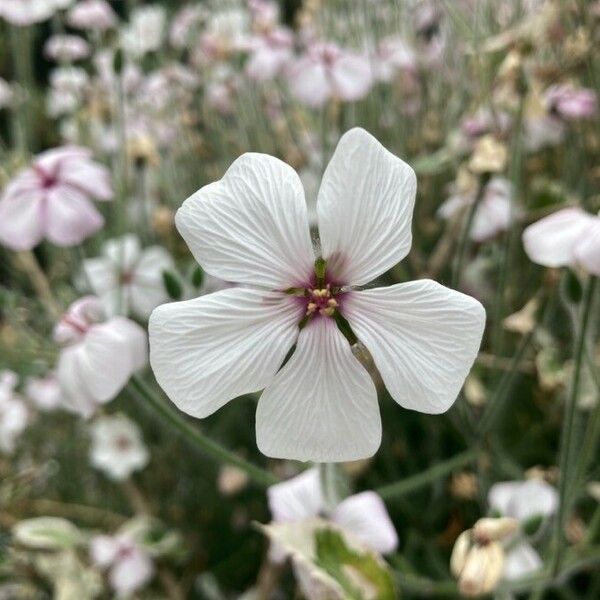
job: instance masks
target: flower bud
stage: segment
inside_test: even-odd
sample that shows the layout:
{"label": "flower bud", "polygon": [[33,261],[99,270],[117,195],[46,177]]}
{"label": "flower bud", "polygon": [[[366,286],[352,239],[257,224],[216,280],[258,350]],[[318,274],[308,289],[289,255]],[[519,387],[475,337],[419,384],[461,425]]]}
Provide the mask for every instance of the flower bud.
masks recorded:
{"label": "flower bud", "polygon": [[519,523],[516,519],[508,517],[500,518],[483,518],[478,520],[473,527],[473,536],[476,543],[484,545],[494,541],[500,541],[512,534],[518,529]]}
{"label": "flower bud", "polygon": [[486,135],[479,139],[475,146],[473,153],[469,162],[469,167],[473,173],[483,174],[484,173],[498,173],[503,171],[506,165],[508,155],[507,150],[505,145],[499,141],[492,135]]}

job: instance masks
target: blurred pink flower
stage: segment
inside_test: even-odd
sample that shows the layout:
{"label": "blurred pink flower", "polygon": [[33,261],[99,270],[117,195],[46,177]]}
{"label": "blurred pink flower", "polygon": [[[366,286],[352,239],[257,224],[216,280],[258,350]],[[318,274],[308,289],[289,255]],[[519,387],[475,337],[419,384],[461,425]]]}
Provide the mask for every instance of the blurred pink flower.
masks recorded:
{"label": "blurred pink flower", "polygon": [[154,575],[154,566],[150,556],[131,536],[124,534],[114,536],[100,535],[93,538],[90,544],[90,553],[92,561],[100,568],[109,569],[109,580],[112,587],[119,595],[128,596],[148,583]]}
{"label": "blurred pink flower", "polygon": [[250,55],[246,64],[246,72],[249,78],[259,81],[264,81],[272,79],[282,71],[292,56],[293,40],[293,34],[287,29],[282,27],[268,31],[261,35],[255,36],[249,42]]}
{"label": "blurred pink flower", "polygon": [[30,377],[26,380],[25,389],[25,396],[34,404],[36,408],[42,411],[51,411],[62,406],[62,392],[59,383],[54,373],[50,373],[43,377]]}
{"label": "blurred pink flower", "polygon": [[104,312],[100,302],[96,297],[88,296],[74,302],[55,327],[54,337],[57,342],[64,345],[59,355],[56,372],[62,391],[65,408],[86,418],[91,416],[98,406],[114,399],[135,372],[144,367],[147,361],[147,339],[145,331],[136,323],[123,317],[115,317],[104,321]]}
{"label": "blurred pink flower", "polygon": [[594,90],[586,88],[578,88],[568,85],[556,85],[549,87],[545,94],[545,101],[550,111],[569,121],[574,121],[589,118],[597,114],[598,102],[597,96]]}
{"label": "blurred pink flower", "polygon": [[255,29],[259,31],[267,31],[276,27],[279,21],[279,8],[278,3],[271,0],[248,0],[248,6],[252,19],[252,23]]}
{"label": "blurred pink flower", "polygon": [[65,8],[71,5],[74,0],[0,0],[0,16],[13,25],[20,26],[25,26],[44,21],[52,16],[57,10]]}
{"label": "blurred pink flower", "polygon": [[298,100],[312,107],[319,107],[332,98],[350,102],[364,98],[371,88],[373,81],[373,76],[369,60],[364,56],[341,48],[334,43],[324,42],[315,42],[308,47],[304,55],[292,62],[288,70],[288,83],[291,91]]}
{"label": "blurred pink flower", "polygon": [[5,370],[0,373],[0,453],[10,454],[14,451],[17,440],[27,427],[29,419],[27,408],[20,396],[16,393],[15,388],[18,382],[18,378],[14,372]]}
{"label": "blurred pink flower", "polygon": [[90,48],[86,40],[79,36],[75,35],[57,34],[49,38],[44,46],[44,53],[47,58],[57,61],[64,61],[68,62],[80,60],[86,58],[90,55]]}
{"label": "blurred pink flower", "polygon": [[78,244],[101,228],[105,222],[90,200],[110,200],[113,195],[108,169],[92,160],[90,150],[72,145],[49,150],[36,156],[31,165],[19,173],[6,187],[0,199],[0,242],[14,250],[30,250],[45,238],[58,246],[70,246]]}
{"label": "blurred pink flower", "polygon": [[104,31],[112,28],[116,26],[118,22],[118,17],[110,5],[106,0],[79,0],[76,5],[69,10],[67,17],[67,21],[70,26],[78,29]]}
{"label": "blurred pink flower", "polygon": [[[494,177],[488,183],[475,213],[469,237],[476,242],[483,242],[493,238],[503,231],[507,230],[514,216],[512,186],[508,179],[501,177]],[[472,204],[475,200],[475,193],[467,194],[453,194],[438,208],[437,215],[443,219],[451,219],[459,212]]]}
{"label": "blurred pink flower", "polygon": [[[293,169],[273,156],[246,153],[235,161],[221,180],[205,186],[185,201],[176,216],[176,225],[203,270],[223,280],[246,285],[210,294],[193,300],[162,305],[150,317],[151,363],[158,381],[178,408],[197,417],[206,417],[237,396],[266,388],[259,401],[256,418],[257,444],[267,456],[324,462],[353,460],[373,455],[381,442],[381,423],[375,386],[334,319],[340,313],[349,323],[357,338],[368,348],[391,396],[403,407],[427,413],[442,413],[452,405],[477,354],[485,323],[485,310],[476,300],[428,279],[373,289],[359,289],[380,276],[408,254],[412,242],[411,225],[417,178],[410,167],[385,149],[374,137],[358,127],[343,135],[323,176],[317,204],[321,257],[316,267],[302,183]],[[295,343],[295,352],[280,370],[283,361]]]}
{"label": "blurred pink flower", "polygon": [[108,316],[133,314],[144,319],[148,318],[152,310],[169,299],[162,274],[166,271],[174,271],[175,267],[172,257],[162,246],[154,246],[142,249],[138,238],[131,233],[119,238],[106,241],[103,246],[102,256],[83,260],[83,270],[92,291],[102,302],[105,312]]}
{"label": "blurred pink flower", "polygon": [[600,217],[592,215],[577,207],[562,209],[550,215],[527,227],[523,233],[523,242],[526,253],[533,262],[548,267],[559,267],[563,266],[580,267],[590,274],[600,276]]}
{"label": "blurred pink flower", "polygon": [[[274,522],[298,522],[321,516],[325,517],[381,554],[389,554],[397,548],[398,542],[397,533],[381,497],[373,491],[365,491],[346,498],[334,507],[329,507],[325,501],[320,480],[318,468],[312,468],[291,479],[269,487],[267,492],[269,506]],[[277,563],[285,559],[285,550],[276,546],[271,546],[270,557]]]}
{"label": "blurred pink flower", "polygon": [[171,22],[169,33],[169,41],[172,46],[177,49],[183,49],[189,47],[194,40],[195,35],[200,26],[207,16],[207,7],[197,4],[189,4],[184,6],[176,12]]}
{"label": "blurred pink flower", "polygon": [[110,478],[117,481],[127,480],[133,472],[143,469],[149,462],[149,453],[143,442],[140,430],[136,423],[123,415],[98,417],[92,424],[90,430],[92,441],[90,452],[90,461],[93,466],[103,472]]}
{"label": "blurred pink flower", "polygon": [[383,38],[379,43],[374,61],[374,67],[376,78],[381,81],[386,82],[390,82],[398,72],[405,72],[415,76],[417,68],[417,62],[415,53],[402,37],[394,36]]}

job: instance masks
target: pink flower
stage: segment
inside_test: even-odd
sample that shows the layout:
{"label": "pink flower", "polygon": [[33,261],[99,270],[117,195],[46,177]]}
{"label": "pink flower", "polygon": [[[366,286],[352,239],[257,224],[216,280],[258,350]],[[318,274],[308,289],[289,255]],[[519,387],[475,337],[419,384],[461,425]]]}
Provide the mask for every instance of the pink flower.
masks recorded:
{"label": "pink flower", "polygon": [[14,250],[30,250],[45,238],[58,246],[70,246],[78,244],[101,228],[105,222],[91,201],[91,197],[97,200],[110,200],[113,194],[109,171],[103,166],[91,160],[91,151],[77,146],[65,146],[44,152],[35,158],[31,166],[20,172],[6,187],[0,201],[0,242]]}
{"label": "pink flower", "polygon": [[288,82],[292,93],[302,102],[313,107],[319,107],[332,98],[349,102],[359,100],[365,97],[371,88],[373,80],[370,63],[366,57],[341,48],[333,43],[316,42],[309,46],[304,55],[292,63],[288,71]]}
{"label": "pink flower", "polygon": [[545,98],[546,102],[550,111],[569,121],[574,121],[589,118],[596,114],[598,105],[596,93],[592,90],[587,88],[578,88],[568,85],[556,85],[551,87],[546,91]]}
{"label": "pink flower", "polygon": [[65,8],[71,4],[72,0],[0,0],[0,16],[13,25],[20,26],[26,26],[44,21],[52,16],[58,9]]}
{"label": "pink flower", "polygon": [[147,341],[145,332],[137,323],[122,317],[114,317],[105,321],[102,306],[98,299],[88,295],[72,304],[56,326],[54,332],[55,341],[64,345],[59,355],[56,372],[62,391],[66,408],[87,418],[92,415],[98,406],[113,400],[126,384],[134,372],[142,368],[147,363]]}
{"label": "pink flower", "polygon": [[114,536],[100,535],[93,538],[90,544],[90,553],[92,561],[101,568],[109,568],[109,580],[114,591],[121,595],[130,595],[145,585],[152,579],[154,572],[154,566],[150,555],[131,536],[124,534]]}
{"label": "pink flower", "polygon": [[90,53],[90,49],[89,45],[82,37],[75,35],[66,35],[55,35],[49,38],[44,47],[44,53],[47,58],[57,61],[77,61],[88,57]]}
{"label": "pink flower", "polygon": [[[365,491],[346,498],[334,507],[327,507],[324,497],[318,469],[312,468],[287,481],[273,485],[267,491],[270,511],[275,522],[298,522],[324,515],[335,524],[381,554],[389,554],[397,548],[398,540],[396,531],[381,497],[373,491]],[[280,547],[272,547],[270,556],[276,562],[280,562],[286,556]]]}
{"label": "pink flower", "polygon": [[600,217],[591,215],[579,208],[565,208],[550,215],[527,227],[523,233],[523,242],[526,253],[533,262],[548,267],[559,267],[563,266],[580,267],[592,275],[600,276]]}
{"label": "pink flower", "polygon": [[[493,177],[487,185],[476,211],[470,232],[470,238],[477,242],[483,242],[493,238],[503,231],[507,230],[513,217],[512,198],[512,187],[510,181],[501,177]],[[444,219],[453,218],[458,212],[471,205],[475,200],[475,192],[466,194],[456,194],[449,197],[440,207],[437,212],[438,216]]]}
{"label": "pink flower", "polygon": [[114,27],[118,24],[118,19],[116,14],[110,5],[106,0],[80,0],[68,13],[67,21],[70,26],[78,29],[104,31]]}
{"label": "pink flower", "polygon": [[[205,272],[241,286],[187,301],[157,307],[150,317],[151,363],[158,382],[181,410],[197,417],[206,417],[237,396],[266,388],[259,401],[256,418],[257,444],[267,456],[322,462],[345,461],[371,456],[381,441],[381,423],[375,385],[364,367],[353,354],[347,338],[337,326],[340,315],[347,320],[357,339],[367,347],[391,396],[403,407],[427,413],[442,413],[452,405],[477,354],[485,323],[485,310],[476,300],[427,279],[380,288],[360,289],[390,269],[409,253],[416,180],[413,170],[362,129],[355,128],[343,135],[325,172],[318,195],[317,210],[321,257],[316,263],[301,180],[291,167],[271,156],[249,152],[236,160],[220,181],[209,184],[187,199],[176,215],[176,225]],[[281,366],[294,344],[296,349],[285,365]]]}
{"label": "pink flower", "polygon": [[51,411],[61,406],[62,402],[62,392],[58,381],[52,372],[43,377],[31,377],[27,379],[25,387],[25,395],[40,411]]}
{"label": "pink flower", "polygon": [[264,81],[272,79],[281,72],[292,56],[293,36],[291,32],[285,28],[280,28],[268,31],[262,35],[252,38],[250,42],[251,53],[246,64],[246,72],[249,78],[259,81]]}
{"label": "pink flower", "polygon": [[398,72],[408,72],[415,76],[417,68],[417,60],[414,52],[402,38],[395,36],[391,36],[381,40],[378,47],[374,63],[374,67],[377,79],[384,82],[390,82]]}

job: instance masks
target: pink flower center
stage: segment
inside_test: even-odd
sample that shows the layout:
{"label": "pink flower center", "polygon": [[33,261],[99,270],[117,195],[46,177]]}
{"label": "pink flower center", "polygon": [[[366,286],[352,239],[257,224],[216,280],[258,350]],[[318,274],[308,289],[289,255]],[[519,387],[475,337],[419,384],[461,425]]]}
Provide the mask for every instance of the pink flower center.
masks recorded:
{"label": "pink flower center", "polygon": [[123,285],[130,285],[133,281],[133,273],[131,272],[125,271],[120,274],[120,283]]}
{"label": "pink flower center", "polygon": [[316,314],[323,316],[332,317],[339,304],[335,298],[335,294],[332,290],[329,283],[325,288],[308,288],[306,297],[307,301],[306,310],[306,316],[312,316]]}

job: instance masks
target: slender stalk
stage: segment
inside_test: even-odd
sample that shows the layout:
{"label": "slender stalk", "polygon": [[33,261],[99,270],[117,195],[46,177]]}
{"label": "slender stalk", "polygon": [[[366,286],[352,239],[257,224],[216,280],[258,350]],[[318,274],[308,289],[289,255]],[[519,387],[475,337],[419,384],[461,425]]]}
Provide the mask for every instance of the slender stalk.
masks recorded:
{"label": "slender stalk", "polygon": [[129,387],[140,400],[149,405],[157,413],[164,418],[176,429],[194,446],[208,457],[219,463],[228,463],[234,465],[248,474],[249,478],[262,487],[267,487],[279,481],[277,477],[268,471],[249,462],[233,453],[205,435],[192,425],[174,409],[157,396],[139,376],[134,375],[130,382]]}
{"label": "slender stalk", "polygon": [[60,308],[55,298],[46,275],[40,266],[35,255],[32,251],[23,251],[15,254],[14,259],[15,265],[26,274],[44,306],[52,319],[56,319],[60,316],[61,312]]}
{"label": "slender stalk", "polygon": [[563,553],[564,529],[566,518],[569,512],[570,499],[569,484],[573,479],[568,476],[571,462],[576,405],[580,387],[581,373],[585,351],[586,332],[590,316],[596,281],[596,277],[591,277],[586,288],[580,311],[580,318],[576,334],[574,350],[574,366],[568,396],[566,400],[559,459],[559,470],[560,474],[559,489],[560,498],[556,520],[553,539],[555,552],[552,567],[553,572],[556,573],[560,567]]}
{"label": "slender stalk", "polygon": [[397,482],[377,488],[376,491],[383,499],[392,499],[407,494],[432,483],[438,479],[447,475],[456,469],[467,465],[475,461],[477,457],[476,450],[470,449],[447,460],[439,463],[420,473]]}

